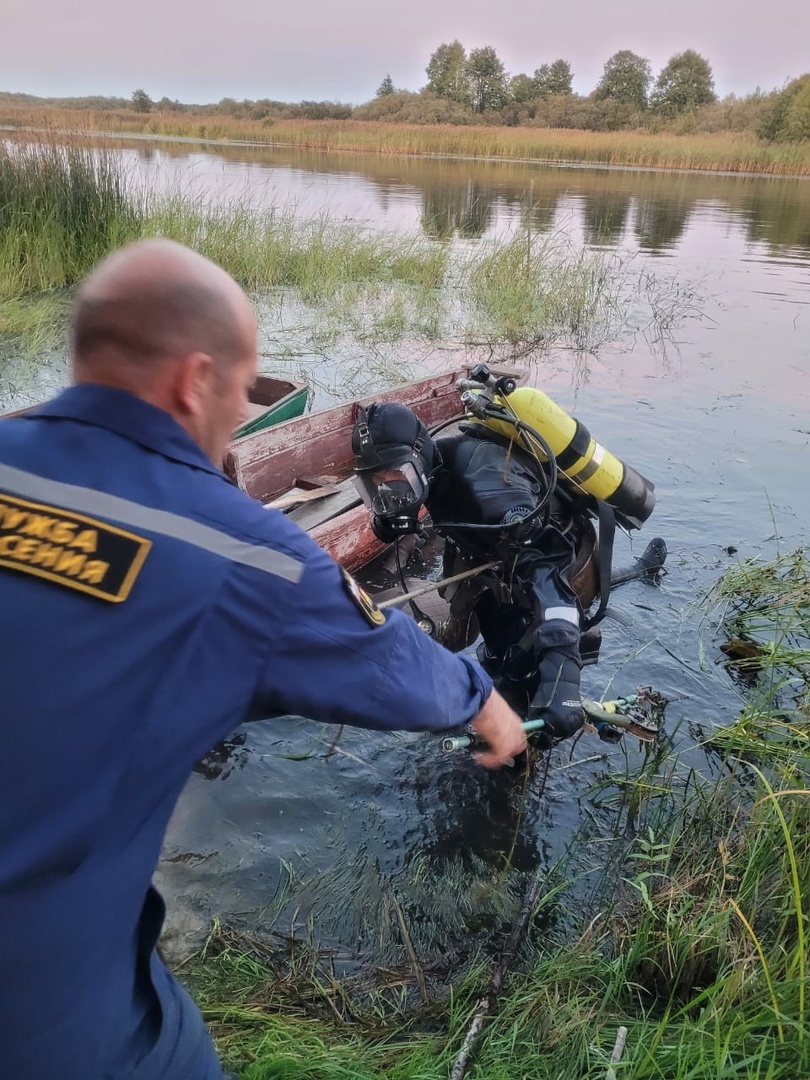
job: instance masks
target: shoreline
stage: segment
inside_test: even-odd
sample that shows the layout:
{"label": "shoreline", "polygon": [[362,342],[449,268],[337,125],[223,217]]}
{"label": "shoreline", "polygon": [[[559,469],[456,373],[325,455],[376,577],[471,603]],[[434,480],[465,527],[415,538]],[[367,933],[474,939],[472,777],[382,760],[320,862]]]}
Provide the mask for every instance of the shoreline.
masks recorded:
{"label": "shoreline", "polygon": [[[24,135],[47,135],[51,137],[142,141],[258,149],[285,149],[333,154],[340,153],[367,155],[375,157],[476,162],[484,164],[507,164],[555,169],[591,169],[605,171],[634,172],[750,179],[754,178],[804,180],[810,179],[810,158],[792,168],[788,165],[775,169],[735,169],[718,162],[718,168],[696,165],[641,163],[630,161],[591,161],[573,157],[530,157],[518,155],[460,153],[447,150],[409,150],[403,147],[365,146],[358,141],[353,145],[337,145],[324,140],[322,132],[326,125],[331,132],[346,133],[348,123],[372,124],[366,121],[313,121],[306,124],[278,124],[306,132],[309,123],[320,132],[310,140],[277,138],[253,139],[216,138],[206,135],[182,134],[73,127],[40,127],[27,124],[12,124],[7,122],[0,123],[0,131]],[[413,127],[386,123],[375,127],[390,132],[412,131]],[[592,137],[595,143],[615,135],[621,137],[622,133],[603,133],[587,132],[585,137]],[[463,132],[502,132],[500,127],[458,128]],[[654,141],[658,136],[632,132],[631,137]],[[690,136],[665,135],[660,140],[686,138]],[[569,132],[575,129],[547,129],[542,132],[560,131]],[[436,131],[435,127],[425,126],[424,131]],[[210,126],[200,118],[201,127]],[[515,128],[508,131],[530,130]]]}

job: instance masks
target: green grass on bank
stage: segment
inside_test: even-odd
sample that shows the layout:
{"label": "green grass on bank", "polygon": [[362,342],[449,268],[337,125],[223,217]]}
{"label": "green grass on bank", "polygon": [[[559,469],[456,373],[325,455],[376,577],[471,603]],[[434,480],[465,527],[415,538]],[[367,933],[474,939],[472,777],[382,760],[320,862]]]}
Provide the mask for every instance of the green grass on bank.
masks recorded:
{"label": "green grass on bank", "polygon": [[[466,1075],[479,1080],[605,1080],[618,1029],[627,1027],[626,1048],[613,1073],[617,1080],[795,1080],[810,1074],[808,911],[810,900],[810,761],[808,682],[810,675],[810,562],[800,551],[763,565],[744,564],[725,575],[710,598],[720,617],[721,643],[749,642],[744,669],[725,647],[749,702],[736,723],[705,732],[705,751],[719,764],[710,779],[680,766],[672,748],[666,745],[606,794],[622,812],[613,845],[603,848],[602,886],[579,912],[574,932],[550,931],[548,921],[537,920],[478,1043]],[[429,970],[418,973],[419,956],[406,947],[405,926],[400,966],[339,980],[330,957],[301,942],[251,938],[217,927],[204,952],[185,973],[217,1038],[221,1054],[247,1080],[316,1080],[343,1077],[361,1080],[447,1080],[494,965],[479,952],[439,978]],[[570,907],[569,884],[541,898],[539,908]]]}
{"label": "green grass on bank", "polygon": [[352,120],[250,120],[220,115],[199,116],[185,112],[158,111],[142,114],[127,110],[94,112],[89,110],[12,108],[0,109],[0,122],[23,127],[95,132],[133,133],[169,137],[253,142],[327,150],[348,150],[379,154],[426,155],[577,163],[675,169],[760,173],[770,175],[810,175],[810,141],[771,143],[742,132],[680,134],[631,131],[599,132],[536,126],[469,126],[445,124],[413,124]]}

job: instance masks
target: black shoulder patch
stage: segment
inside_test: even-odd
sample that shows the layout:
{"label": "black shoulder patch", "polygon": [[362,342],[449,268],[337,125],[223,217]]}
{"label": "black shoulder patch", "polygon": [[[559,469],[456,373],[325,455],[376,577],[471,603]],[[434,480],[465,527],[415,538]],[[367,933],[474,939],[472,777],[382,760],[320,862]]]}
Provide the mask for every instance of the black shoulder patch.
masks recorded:
{"label": "black shoulder patch", "polygon": [[350,598],[358,608],[368,623],[374,628],[385,624],[386,618],[384,613],[346,570],[341,567],[345,589]]}
{"label": "black shoulder patch", "polygon": [[121,602],[126,600],[152,545],[152,541],[101,521],[46,504],[34,503],[0,492],[0,567],[32,575],[56,584],[88,594],[109,602]]}

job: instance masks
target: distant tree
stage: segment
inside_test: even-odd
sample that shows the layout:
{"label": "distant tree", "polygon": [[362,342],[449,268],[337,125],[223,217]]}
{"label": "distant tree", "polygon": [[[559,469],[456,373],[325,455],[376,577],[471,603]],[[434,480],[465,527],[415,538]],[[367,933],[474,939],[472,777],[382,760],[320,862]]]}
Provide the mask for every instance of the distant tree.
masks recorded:
{"label": "distant tree", "polygon": [[473,116],[466,105],[446,98],[440,98],[423,89],[418,93],[399,90],[393,94],[377,98],[353,110],[353,118],[360,120],[380,120],[416,124],[466,124],[471,122]]}
{"label": "distant tree", "polygon": [[807,73],[788,83],[783,90],[775,94],[769,108],[757,130],[758,136],[772,140],[791,140],[810,139],[810,73]]}
{"label": "distant tree", "polygon": [[810,139],[810,77],[804,76],[803,80],[796,80],[801,83],[796,91],[787,110],[785,130],[784,134],[787,139],[796,140]]}
{"label": "distant tree", "polygon": [[466,71],[470,89],[470,101],[475,112],[481,113],[488,109],[498,109],[504,105],[508,97],[508,80],[504,67],[491,45],[470,51],[466,66]]}
{"label": "distant tree", "polygon": [[332,119],[336,120],[349,119],[352,115],[352,105],[331,101],[319,101],[303,100],[291,109],[291,115],[307,119],[316,120]]}
{"label": "distant tree", "polygon": [[440,45],[432,55],[426,69],[428,81],[425,89],[437,97],[465,103],[469,100],[469,87],[466,70],[467,59],[465,49],[457,39],[452,43]]}
{"label": "distant tree", "polygon": [[604,66],[603,74],[597,86],[595,95],[597,100],[612,99],[620,103],[630,105],[641,110],[647,108],[647,96],[652,77],[649,61],[628,50],[621,50],[608,59]]}
{"label": "distant tree", "polygon": [[566,60],[559,59],[550,64],[541,65],[534,73],[535,96],[542,97],[553,95],[572,95],[572,81],[573,77],[570,64]]}
{"label": "distant tree", "polygon": [[509,82],[509,94],[512,100],[517,103],[522,103],[533,99],[536,95],[535,80],[526,74],[518,74],[511,78]]}
{"label": "distant tree", "polygon": [[395,93],[395,87],[390,74],[386,74],[376,92],[375,97],[380,98]]}
{"label": "distant tree", "polygon": [[687,50],[671,57],[659,75],[650,97],[650,106],[665,115],[674,116],[689,111],[693,111],[697,106],[712,103],[716,100],[712,71],[709,62],[694,50]]}
{"label": "distant tree", "polygon": [[152,100],[146,92],[142,89],[136,89],[131,96],[131,106],[135,112],[146,113],[152,109],[153,104]]}
{"label": "distant tree", "polygon": [[170,111],[179,106],[179,102],[173,101],[164,95],[156,104],[156,107],[161,111]]}

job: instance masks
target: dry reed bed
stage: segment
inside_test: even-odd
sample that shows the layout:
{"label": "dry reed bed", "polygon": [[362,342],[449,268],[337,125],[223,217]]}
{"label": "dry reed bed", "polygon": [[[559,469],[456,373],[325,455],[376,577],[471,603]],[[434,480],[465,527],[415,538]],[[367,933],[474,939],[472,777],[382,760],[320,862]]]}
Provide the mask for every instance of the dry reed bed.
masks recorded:
{"label": "dry reed bed", "polygon": [[202,116],[186,113],[158,112],[143,114],[127,111],[42,110],[6,108],[0,115],[0,124],[79,131],[145,134],[163,137],[242,141],[292,146],[304,149],[355,151],[378,154],[427,155],[569,163],[775,175],[810,176],[810,142],[770,143],[745,134],[728,133],[681,135],[627,131],[603,133],[546,128],[390,124],[366,121],[250,121],[221,116]]}

